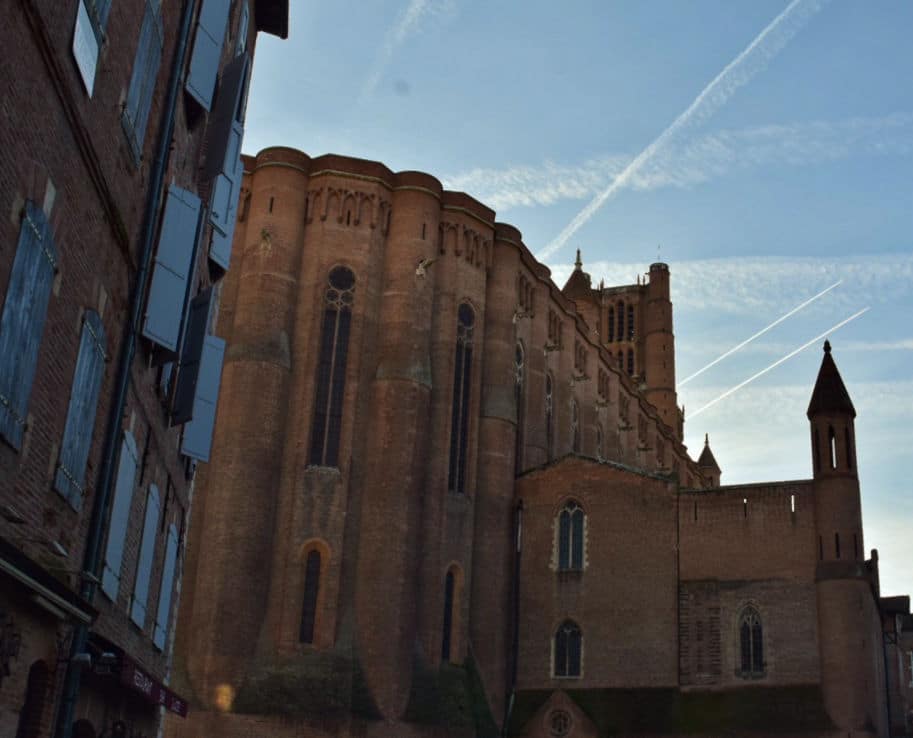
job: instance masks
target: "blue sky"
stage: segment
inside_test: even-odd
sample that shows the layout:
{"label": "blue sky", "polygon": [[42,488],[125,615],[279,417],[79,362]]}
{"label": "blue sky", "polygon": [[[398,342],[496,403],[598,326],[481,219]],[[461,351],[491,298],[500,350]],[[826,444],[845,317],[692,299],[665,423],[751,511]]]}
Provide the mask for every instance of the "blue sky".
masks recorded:
{"label": "blue sky", "polygon": [[315,155],[330,152],[380,160],[391,168],[424,170],[496,208],[499,220],[517,225],[530,249],[543,257],[561,286],[579,247],[595,281],[630,284],[659,255],[671,268],[679,381],[838,280],[837,287],[717,365],[678,388],[686,410],[686,442],[696,454],[707,431],[727,483],[808,478],[811,467],[805,411],[821,357],[820,341],[701,413],[702,406],[866,306],[869,310],[830,335],[836,360],[857,408],[858,453],[867,547],[880,549],[883,593],[913,593],[913,490],[906,474],[912,458],[905,436],[913,410],[913,108],[913,3],[898,1],[751,0],[525,3],[431,0],[319,3],[291,0],[289,41],[260,36],[248,112],[245,151],[286,144]]}

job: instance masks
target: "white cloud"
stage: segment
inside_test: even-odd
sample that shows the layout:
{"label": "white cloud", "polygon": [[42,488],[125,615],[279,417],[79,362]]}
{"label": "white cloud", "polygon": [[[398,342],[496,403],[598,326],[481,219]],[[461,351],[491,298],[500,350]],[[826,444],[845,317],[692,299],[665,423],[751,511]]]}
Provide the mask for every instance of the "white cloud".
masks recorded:
{"label": "white cloud", "polygon": [[[825,301],[828,314],[834,315],[836,309],[854,311],[866,303],[876,306],[910,299],[910,285],[913,281],[913,253],[886,253],[838,258],[796,257],[755,257],[708,259],[675,262],[670,265],[672,298],[676,311],[709,310],[734,316],[749,316],[763,320],[775,317],[796,303],[797,298],[809,296],[840,279],[844,282],[823,300],[808,309],[813,315]],[[604,278],[607,285],[634,284],[637,275],[643,272],[643,264],[599,261],[585,264],[595,283]],[[574,268],[571,264],[549,264],[555,284],[562,285]]]}
{"label": "white cloud", "polygon": [[[841,159],[856,155],[891,156],[913,155],[913,113],[902,112],[882,117],[856,118],[833,122],[814,121],[780,125],[766,125],[737,130],[723,130],[683,143],[670,143],[630,176],[630,187],[639,191],[692,187],[739,170],[765,166],[800,166]],[[608,187],[632,161],[633,157],[625,154],[605,154],[574,165],[547,161],[540,165],[522,165],[502,169],[478,168],[443,178],[445,188],[465,191],[499,211],[518,207],[550,205],[563,200],[575,201],[591,197]]]}

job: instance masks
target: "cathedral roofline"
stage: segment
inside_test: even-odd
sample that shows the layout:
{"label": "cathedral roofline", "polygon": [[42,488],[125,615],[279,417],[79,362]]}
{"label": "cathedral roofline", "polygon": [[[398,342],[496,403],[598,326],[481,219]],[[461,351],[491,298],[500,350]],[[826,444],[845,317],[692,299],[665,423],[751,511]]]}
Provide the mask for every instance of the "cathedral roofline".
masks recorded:
{"label": "cathedral roofline", "polygon": [[674,473],[662,474],[648,471],[639,467],[608,459],[600,459],[577,453],[569,453],[540,465],[526,470],[516,478],[523,478],[538,473],[548,472],[566,462],[575,459],[635,474],[642,477],[668,482],[674,480]]}

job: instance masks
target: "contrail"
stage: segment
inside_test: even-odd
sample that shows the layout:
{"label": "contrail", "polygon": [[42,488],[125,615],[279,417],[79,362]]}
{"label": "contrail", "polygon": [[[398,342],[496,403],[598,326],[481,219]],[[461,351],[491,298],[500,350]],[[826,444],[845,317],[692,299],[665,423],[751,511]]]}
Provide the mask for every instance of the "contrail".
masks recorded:
{"label": "contrail", "polygon": [[838,281],[791,310],[750,337],[721,355],[700,369],[679,382],[680,387],[742,348],[754,340],[767,332],[841,284],[843,280]]}
{"label": "contrail", "polygon": [[659,136],[634,158],[618,176],[582,210],[574,218],[555,239],[535,256],[542,261],[565,245],[572,235],[592,217],[606,201],[630,183],[636,174],[683,128],[693,122],[700,122],[708,118],[718,109],[742,86],[749,82],[754,75],[765,68],[767,63],[780,51],[813,15],[821,9],[828,0],[793,0],[766,28],[701,91],[688,108],[677,117]]}
{"label": "contrail", "polygon": [[755,374],[690,414],[689,418],[693,418],[756,379],[770,371],[810,346],[868,311],[870,307],[866,307],[822,333],[765,368]]}

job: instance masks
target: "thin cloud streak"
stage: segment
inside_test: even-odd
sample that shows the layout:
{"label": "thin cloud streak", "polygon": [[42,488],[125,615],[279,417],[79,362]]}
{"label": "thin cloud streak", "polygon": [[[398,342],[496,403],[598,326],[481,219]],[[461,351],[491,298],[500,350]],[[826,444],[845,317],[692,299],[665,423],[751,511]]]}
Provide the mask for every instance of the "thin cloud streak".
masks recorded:
{"label": "thin cloud streak", "polygon": [[[858,117],[836,121],[813,121],[717,131],[682,145],[671,144],[633,176],[631,187],[639,191],[651,191],[663,188],[686,188],[705,183],[740,169],[767,166],[800,166],[843,159],[855,155],[884,156],[913,156],[913,112],[898,112],[882,117]],[[563,200],[582,200],[603,191],[628,165],[633,157],[621,154],[599,155],[579,164],[563,164],[547,161],[540,165],[511,166],[505,169],[477,168],[444,178],[444,186],[449,189],[466,191],[500,212],[518,207],[547,206]]]}
{"label": "thin cloud streak", "polygon": [[680,387],[736,352],[771,330],[785,320],[794,315],[832,290],[841,284],[843,280],[839,280],[833,284],[789,311],[762,329],[751,336],[679,382]]}
{"label": "thin cloud streak", "polygon": [[394,25],[388,30],[371,72],[364,83],[361,94],[361,100],[364,101],[374,93],[397,49],[411,36],[420,31],[423,20],[428,16],[449,8],[449,2],[435,2],[431,0],[410,0],[409,4],[403,9]]}
{"label": "thin cloud streak", "polygon": [[637,173],[683,129],[691,125],[703,122],[727,102],[738,89],[746,84],[774,58],[811,17],[822,8],[826,0],[793,0],[756,38],[703,89],[687,109],[676,118],[657,138],[635,157],[607,188],[596,196],[536,257],[542,261],[561,248],[602,206],[607,200],[629,184]]}
{"label": "thin cloud streak", "polygon": [[794,356],[865,313],[871,308],[865,307],[804,344],[773,363],[727,391],[690,414],[689,418],[692,419],[751,382],[767,373]]}

